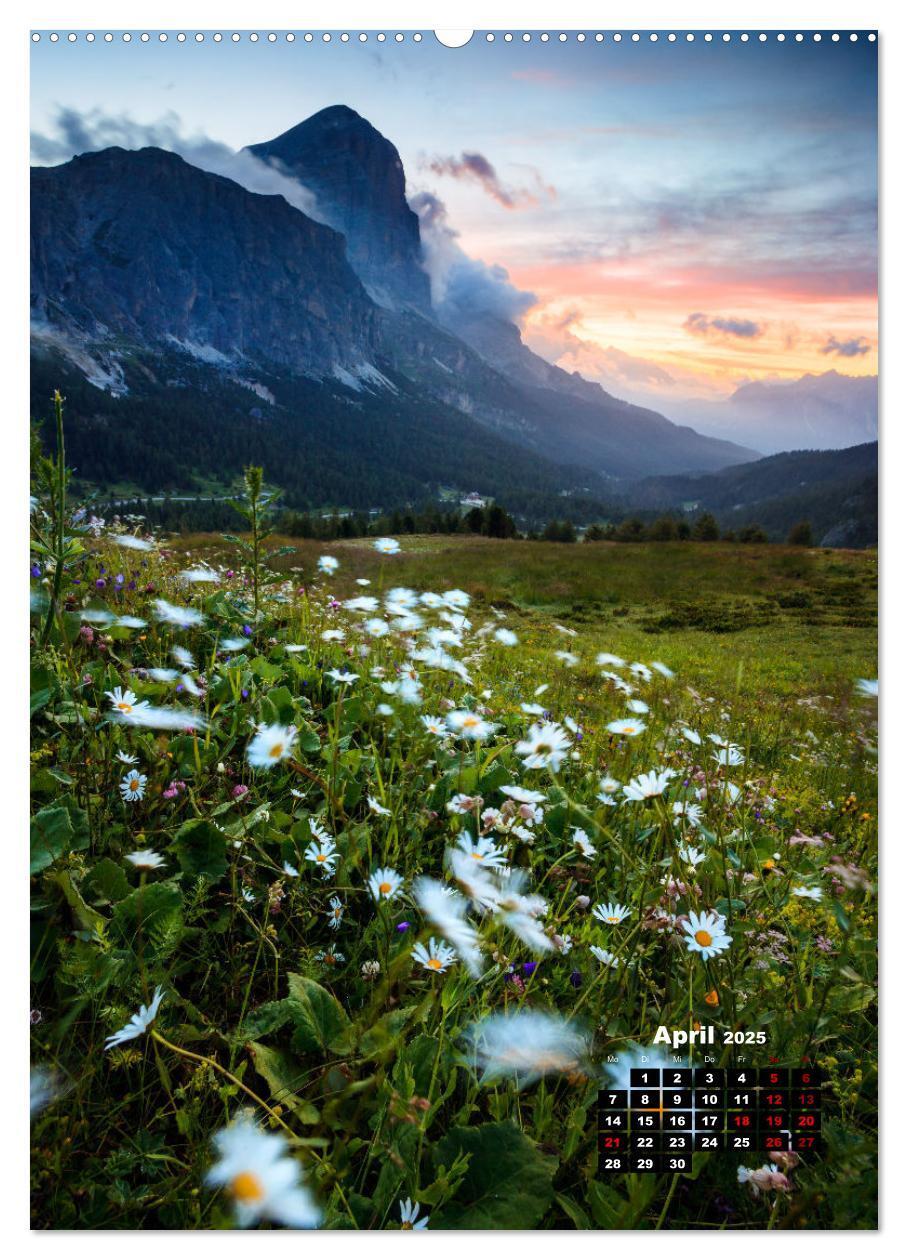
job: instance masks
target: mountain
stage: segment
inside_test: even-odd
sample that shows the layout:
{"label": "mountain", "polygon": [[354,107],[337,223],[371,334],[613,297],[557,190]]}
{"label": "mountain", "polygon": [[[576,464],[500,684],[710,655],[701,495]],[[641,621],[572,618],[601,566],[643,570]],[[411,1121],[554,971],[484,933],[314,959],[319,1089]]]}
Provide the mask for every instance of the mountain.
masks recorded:
{"label": "mountain", "polygon": [[738,528],[754,522],[763,526],[772,537],[784,537],[792,526],[803,519],[810,519],[816,540],[826,546],[875,546],[877,534],[878,443],[872,442],[841,450],[806,450],[785,452],[705,476],[671,476],[647,478],[626,488],[626,502],[638,511],[680,510],[695,514],[709,511],[717,516],[724,528]]}
{"label": "mountain", "polygon": [[725,401],[716,403],[687,401],[671,409],[673,415],[682,416],[702,432],[715,437],[731,437],[766,453],[812,447],[840,449],[875,440],[878,432],[878,378],[873,375],[853,377],[830,371],[820,374],[808,374],[794,381],[762,381],[743,384]]}
{"label": "mountain", "polygon": [[[442,322],[428,304],[428,280],[420,264],[419,223],[405,202],[403,172],[396,149],[353,111],[334,106],[258,149],[306,182],[326,217],[345,227],[342,234],[277,197],[255,193],[160,149],[109,149],[82,155],[60,166],[32,170],[32,340],[41,390],[49,364],[75,367],[87,383],[97,426],[122,425],[124,416],[141,414],[157,433],[165,415],[184,415],[185,394],[205,393],[198,413],[212,416],[208,400],[218,396],[234,414],[243,390],[255,393],[257,445],[296,496],[307,495],[298,462],[287,453],[295,431],[278,413],[294,414],[300,405],[334,426],[326,447],[336,456],[360,444],[372,452],[370,502],[384,485],[389,494],[437,493],[439,483],[490,494],[507,485],[513,503],[518,492],[586,496],[601,503],[619,480],[675,471],[708,471],[748,459],[754,452],[671,423],[661,415],[611,397],[597,385],[548,364],[525,347],[515,326],[501,320],[483,336],[477,322],[464,321],[463,337]],[[393,426],[407,434],[407,450],[424,454],[422,481],[392,476]],[[223,437],[213,429],[194,457],[216,473]],[[311,428],[298,420],[300,439],[316,440]],[[160,442],[155,467],[169,464]],[[280,433],[284,448],[277,450],[267,433]],[[169,434],[189,457],[171,423]],[[115,407],[103,395],[126,399]]]}
{"label": "mountain", "polygon": [[296,372],[328,373],[336,363],[354,364],[368,358],[378,343],[376,310],[347,260],[343,237],[292,208],[282,197],[254,194],[223,177],[199,170],[176,155],[153,147],[135,151],[113,148],[77,157],[62,166],[33,169],[31,206],[32,314],[35,321],[88,340],[129,342],[176,341],[217,359],[237,358],[282,365]]}
{"label": "mountain", "polygon": [[319,212],[346,237],[349,259],[375,301],[388,307],[411,306],[428,313],[431,307],[429,277],[422,265],[419,220],[406,201],[404,168],[396,147],[353,109],[340,105],[326,108],[272,140],[249,146],[250,152],[296,178],[316,195]]}

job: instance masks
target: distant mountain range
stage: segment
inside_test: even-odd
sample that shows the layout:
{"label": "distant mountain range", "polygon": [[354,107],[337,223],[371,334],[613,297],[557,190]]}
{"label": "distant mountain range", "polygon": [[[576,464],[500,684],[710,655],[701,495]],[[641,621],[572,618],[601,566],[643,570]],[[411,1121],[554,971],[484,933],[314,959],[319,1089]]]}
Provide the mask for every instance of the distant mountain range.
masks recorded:
{"label": "distant mountain range", "polygon": [[600,386],[553,366],[526,348],[514,323],[482,312],[459,311],[457,319],[433,307],[418,219],[406,200],[404,166],[394,145],[351,109],[335,105],[249,152],[302,183],[317,203],[310,217],[278,195],[259,194],[161,149],[105,149],[32,171],[32,270],[33,378],[36,415],[45,409],[47,386],[56,376],[70,383],[71,452],[89,468],[116,448],[124,477],[179,485],[200,474],[231,473],[230,460],[257,459],[300,500],[328,493],[311,471],[337,461],[363,469],[345,502],[360,493],[386,507],[388,495],[431,496],[442,483],[487,493],[607,496],[619,481],[657,474],[714,470],[755,457],[756,452],[731,440],[706,435],[606,393]]}
{"label": "distant mountain range", "polygon": [[840,449],[876,440],[878,432],[878,379],[875,375],[849,376],[831,370],[821,374],[807,374],[794,381],[763,380],[742,385],[726,400],[718,402],[699,402],[691,400],[665,405],[674,418],[682,418],[710,437],[733,438],[766,454],[808,447]]}
{"label": "distant mountain range", "polygon": [[873,442],[841,450],[823,451],[791,451],[701,476],[668,476],[648,478],[625,488],[626,502],[641,511],[682,511],[690,514],[713,513],[725,528],[739,529],[751,523],[759,524],[774,538],[784,538],[793,525],[805,519],[810,520],[817,544],[833,547],[862,547],[876,544],[878,511],[878,444]]}

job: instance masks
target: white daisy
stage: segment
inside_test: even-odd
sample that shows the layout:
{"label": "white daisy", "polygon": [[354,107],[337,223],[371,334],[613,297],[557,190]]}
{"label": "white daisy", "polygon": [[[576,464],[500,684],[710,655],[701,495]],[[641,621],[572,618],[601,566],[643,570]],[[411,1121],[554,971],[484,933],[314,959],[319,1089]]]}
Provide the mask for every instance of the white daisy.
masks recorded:
{"label": "white daisy", "polygon": [[377,799],[371,796],[367,796],[367,802],[370,810],[377,815],[382,816],[390,816],[392,811],[383,806]]}
{"label": "white daisy", "polygon": [[599,666],[612,666],[616,668],[622,668],[626,667],[627,663],[623,658],[608,652],[602,652],[597,655],[596,661]]}
{"label": "white daisy", "polygon": [[488,837],[481,837],[475,840],[468,831],[464,830],[460,834],[457,841],[457,848],[481,867],[492,869],[504,866],[506,862],[506,853],[504,849],[495,845]]}
{"label": "white daisy", "polygon": [[574,829],[572,836],[572,842],[580,851],[583,856],[588,858],[596,856],[597,850],[592,844],[588,835],[584,830],[578,827]]}
{"label": "white daisy", "polygon": [[630,908],[625,905],[617,903],[598,903],[593,909],[592,913],[595,918],[608,925],[617,925],[624,921],[631,913]]}
{"label": "white daisy", "polygon": [[683,726],[681,728],[681,734],[690,742],[696,745],[701,745],[702,741],[701,737],[697,731],[689,727]]}
{"label": "white daisy", "polygon": [[507,785],[500,788],[501,793],[522,804],[539,804],[543,802],[547,799],[544,793],[530,789],[517,785]]}
{"label": "white daisy", "polygon": [[497,642],[504,646],[515,646],[518,642],[518,637],[514,632],[504,627],[495,630],[493,636]]}
{"label": "white daisy", "polygon": [[274,724],[259,730],[250,742],[246,751],[246,756],[250,765],[255,768],[269,768],[293,755],[297,727]]}
{"label": "white daisy", "polygon": [[140,801],[144,798],[147,776],[136,771],[131,771],[120,781],[119,788],[122,799],[126,802]]}
{"label": "white daisy", "polygon": [[333,896],[329,902],[329,908],[326,912],[329,922],[330,927],[334,930],[338,930],[341,925],[345,911],[343,904],[337,896]]}
{"label": "white daisy", "polygon": [[425,969],[441,973],[445,972],[456,959],[457,955],[455,950],[446,945],[443,941],[437,941],[433,936],[429,941],[428,946],[422,943],[418,943],[411,952],[411,957]]}
{"label": "white daisy", "polygon": [[130,766],[134,765],[138,762],[138,758],[136,755],[123,751],[118,751],[116,754],[116,759],[126,766]]}
{"label": "white daisy", "polygon": [[333,874],[337,864],[340,860],[340,855],[333,840],[322,832],[318,839],[314,839],[308,846],[304,853],[305,860],[313,863],[327,874]]}
{"label": "white daisy", "polygon": [[478,932],[466,918],[467,902],[461,895],[447,885],[424,875],[415,881],[413,895],[415,903],[428,920],[453,946],[475,979],[481,974],[483,957],[478,947]]}
{"label": "white daisy", "polygon": [[855,685],[857,690],[860,695],[870,698],[879,698],[879,679],[866,679],[862,678],[857,680]]}
{"label": "white daisy", "polygon": [[674,671],[660,661],[651,661],[651,668],[669,680],[675,676]]}
{"label": "white daisy", "polygon": [[401,1228],[405,1230],[422,1230],[427,1228],[430,1219],[429,1215],[419,1219],[420,1202],[413,1202],[409,1198],[399,1201],[399,1207],[401,1219]]}
{"label": "white daisy", "polygon": [[691,868],[695,868],[706,859],[706,854],[694,847],[681,845],[678,849],[678,854],[682,862]]}
{"label": "white daisy", "polygon": [[125,855],[125,859],[140,869],[146,869],[150,870],[159,868],[165,864],[165,858],[153,850],[148,849],[133,852]]}
{"label": "white daisy", "polygon": [[569,667],[574,667],[578,665],[580,661],[579,656],[567,650],[559,649],[552,654],[565,665]]}
{"label": "white daisy", "polygon": [[138,701],[136,696],[132,690],[117,687],[113,690],[105,692],[111,702],[111,709],[127,717],[139,709],[148,708],[147,701]]}
{"label": "white daisy", "polygon": [[613,969],[617,969],[619,965],[619,959],[611,952],[598,946],[591,946],[590,951],[597,960],[602,964]]}
{"label": "white daisy", "polygon": [[392,868],[378,868],[369,876],[368,887],[375,901],[379,902],[396,898],[403,885],[403,878]]}
{"label": "white daisy", "polygon": [[348,685],[358,680],[359,676],[358,674],[345,670],[333,669],[326,671],[326,676],[341,685]]}
{"label": "white daisy", "polygon": [[725,918],[711,911],[706,911],[699,913],[690,913],[687,922],[682,925],[689,952],[698,952],[703,960],[707,960],[726,950],[732,944],[732,938],[727,934]]}
{"label": "white daisy", "polygon": [[147,1007],[143,1004],[124,1027],[106,1039],[105,1048],[110,1049],[117,1045],[144,1035],[157,1015],[164,993],[163,989],[159,985],[155,990],[152,1001]]}
{"label": "white daisy", "polygon": [[823,894],[821,887],[813,886],[800,885],[792,888],[792,895],[817,901],[821,900]]}
{"label": "white daisy", "polygon": [[646,730],[646,724],[638,718],[632,717],[625,717],[613,721],[608,724],[607,729],[610,733],[625,737],[636,737]]}
{"label": "white daisy", "polygon": [[557,723],[549,722],[541,724],[535,723],[529,729],[526,739],[517,743],[515,749],[516,754],[522,757],[524,767],[528,769],[537,769],[546,768],[557,773],[572,743],[566,731]]}
{"label": "white daisy", "polygon": [[474,713],[462,710],[455,710],[448,714],[446,719],[448,727],[463,738],[479,742],[489,738],[494,732],[496,726]]}
{"label": "white daisy", "polygon": [[587,1039],[577,1027],[556,1014],[538,1010],[523,1009],[512,1013],[494,1013],[477,1022],[467,1033],[473,1047],[476,1066],[481,1070],[481,1082],[486,1083],[503,1078],[516,1077],[517,1088],[521,1089],[550,1074],[572,1074],[581,1069],[588,1053]]}
{"label": "white daisy", "polygon": [[183,607],[172,604],[162,598],[154,600],[155,614],[159,621],[176,625],[182,628],[187,628],[204,624],[205,619],[202,613],[196,609],[188,607]]}
{"label": "white daisy", "polygon": [[640,774],[621,788],[626,801],[640,801],[662,795],[675,774],[673,770],[666,768]]}
{"label": "white daisy", "polygon": [[373,545],[375,550],[383,555],[397,555],[400,551],[400,543],[395,539],[388,537],[381,537],[376,539]]}
{"label": "white daisy", "polygon": [[321,1223],[322,1213],[304,1182],[302,1171],[297,1161],[289,1156],[287,1144],[281,1135],[261,1132],[249,1118],[243,1116],[213,1138],[219,1158],[206,1175],[206,1184],[225,1188],[231,1195],[238,1224],[243,1228],[264,1219],[296,1229],[317,1227]]}
{"label": "white daisy", "polygon": [[317,567],[320,572],[331,575],[339,569],[339,562],[334,556],[328,555],[323,555],[318,558]]}

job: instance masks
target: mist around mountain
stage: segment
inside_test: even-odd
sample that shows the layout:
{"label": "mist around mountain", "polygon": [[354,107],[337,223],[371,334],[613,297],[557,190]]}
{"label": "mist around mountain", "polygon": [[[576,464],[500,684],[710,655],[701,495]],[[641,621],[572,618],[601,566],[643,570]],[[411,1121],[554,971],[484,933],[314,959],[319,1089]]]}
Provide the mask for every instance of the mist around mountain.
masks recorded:
{"label": "mist around mountain", "polygon": [[[683,470],[710,471],[755,454],[733,441],[712,438],[610,395],[598,385],[553,366],[527,348],[507,311],[486,300],[500,282],[494,272],[452,248],[444,295],[435,295],[427,266],[426,222],[407,204],[404,168],[394,145],[351,109],[336,105],[246,152],[259,188],[267,169],[280,189],[299,188],[292,206],[284,195],[256,192],[164,149],[111,147],[85,153],[57,166],[35,167],[32,180],[32,306],[37,415],[48,373],[75,373],[90,385],[88,426],[121,430],[127,416],[145,415],[147,447],[167,413],[185,415],[185,390],[234,396],[236,388],[255,394],[255,446],[286,479],[297,463],[285,450],[298,436],[313,440],[312,418],[345,415],[344,441],[328,443],[340,453],[371,449],[379,473],[397,445],[384,439],[402,409],[419,415],[420,432],[411,432],[411,448],[445,450],[446,466],[426,457],[421,492],[435,495],[440,484],[495,493],[495,479],[513,491],[540,483],[563,495],[600,498],[620,480]],[[222,444],[214,423],[183,477],[216,472]],[[498,438],[496,466],[483,470],[482,486],[468,481],[467,470],[493,449],[483,435]],[[175,448],[186,458],[191,447],[171,428]],[[295,410],[306,397],[309,417]],[[153,477],[159,460],[142,472]],[[307,497],[298,480],[293,493]]]}
{"label": "mist around mountain", "polygon": [[766,454],[805,448],[841,449],[877,439],[878,432],[878,379],[876,375],[852,376],[832,370],[819,374],[807,374],[793,381],[763,380],[741,384],[727,400],[713,402],[688,399],[674,401],[663,395],[661,404],[672,419],[694,425],[698,431],[716,438],[731,438]]}

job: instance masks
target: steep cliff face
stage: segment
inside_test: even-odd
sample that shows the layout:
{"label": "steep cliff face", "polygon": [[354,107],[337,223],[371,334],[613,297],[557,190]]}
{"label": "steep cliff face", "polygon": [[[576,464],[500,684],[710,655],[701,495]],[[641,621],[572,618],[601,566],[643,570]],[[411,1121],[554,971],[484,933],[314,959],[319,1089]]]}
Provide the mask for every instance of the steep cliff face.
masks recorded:
{"label": "steep cliff face", "polygon": [[144,343],[167,338],[193,345],[200,353],[279,364],[301,372],[330,373],[335,364],[354,366],[368,358],[375,342],[376,311],[346,258],[343,237],[288,205],[282,197],[253,194],[229,180],[195,168],[176,155],[152,148],[132,152],[114,148],[78,157],[59,167],[32,170],[32,307],[38,319],[92,339],[107,335]]}
{"label": "steep cliff face", "polygon": [[346,236],[350,261],[377,302],[391,307],[413,307],[427,312],[430,307],[429,279],[422,267],[418,218],[406,202],[404,166],[394,145],[361,116],[347,106],[333,106],[323,110],[273,140],[250,146],[250,152],[294,175],[315,194],[326,219]]}

